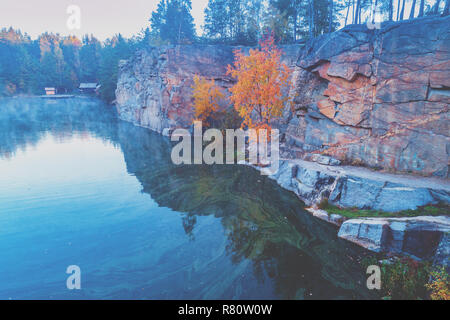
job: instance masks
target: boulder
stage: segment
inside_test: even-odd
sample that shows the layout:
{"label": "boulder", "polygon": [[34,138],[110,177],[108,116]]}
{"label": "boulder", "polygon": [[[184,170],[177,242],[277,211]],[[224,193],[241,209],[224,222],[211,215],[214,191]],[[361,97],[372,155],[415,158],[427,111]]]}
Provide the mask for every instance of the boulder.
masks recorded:
{"label": "boulder", "polygon": [[312,207],[306,208],[306,210],[312,214],[315,217],[325,221],[333,224],[339,227],[343,224],[346,219],[342,216],[337,214],[329,214],[327,211],[319,209]]}
{"label": "boulder", "polygon": [[342,224],[338,234],[339,237],[353,242],[369,250],[376,252],[382,252],[385,248],[387,236],[387,232],[389,224],[386,220],[381,220],[353,219],[352,220],[348,220]]}

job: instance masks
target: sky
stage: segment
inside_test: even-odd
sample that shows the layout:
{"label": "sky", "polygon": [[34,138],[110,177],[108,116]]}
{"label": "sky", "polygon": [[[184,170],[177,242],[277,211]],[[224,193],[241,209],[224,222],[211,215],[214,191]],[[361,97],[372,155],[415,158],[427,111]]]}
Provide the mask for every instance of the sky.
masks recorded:
{"label": "sky", "polygon": [[[149,18],[157,6],[160,0],[0,0],[0,28],[11,26],[27,33],[34,39],[43,32],[49,32],[58,33],[64,36],[69,35],[75,35],[80,38],[86,34],[92,34],[100,40],[104,40],[118,33],[126,37],[130,37],[137,34],[143,29],[150,26]],[[192,0],[192,14],[195,20],[198,35],[201,35],[204,21],[204,10],[209,0]],[[73,13],[67,12],[71,5],[79,6],[80,12],[80,29],[69,28],[67,23]],[[405,17],[409,16],[410,3],[406,2]]]}
{"label": "sky", "polygon": [[[92,34],[102,41],[120,32],[124,37],[129,37],[140,32],[142,28],[150,27],[149,19],[152,11],[156,10],[159,0],[0,0],[0,28],[11,26],[16,29],[26,32],[34,39],[40,34],[47,31],[64,35],[72,34],[80,37],[85,34]],[[201,34],[201,27],[204,21],[204,10],[209,0],[192,0],[193,9],[192,14],[195,20],[198,33]],[[80,8],[80,29],[69,29],[67,22],[72,15],[66,11],[72,4]]]}

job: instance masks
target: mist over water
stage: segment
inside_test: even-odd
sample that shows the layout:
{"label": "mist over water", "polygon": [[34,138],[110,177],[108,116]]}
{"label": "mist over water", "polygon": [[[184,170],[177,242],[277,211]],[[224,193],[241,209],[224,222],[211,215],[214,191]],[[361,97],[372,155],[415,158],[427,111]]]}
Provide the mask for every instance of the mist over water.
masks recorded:
{"label": "mist over water", "polygon": [[[335,227],[309,216],[295,195],[282,189],[273,181],[251,168],[237,165],[207,166],[194,165],[176,166],[172,164],[170,156],[172,146],[168,139],[146,130],[118,120],[113,107],[104,105],[96,100],[81,98],[57,101],[21,98],[0,100],[0,299],[349,299],[373,297],[365,287],[366,273],[355,260],[363,250],[337,238]],[[67,290],[66,284],[68,265],[78,265],[81,269],[81,290]]]}

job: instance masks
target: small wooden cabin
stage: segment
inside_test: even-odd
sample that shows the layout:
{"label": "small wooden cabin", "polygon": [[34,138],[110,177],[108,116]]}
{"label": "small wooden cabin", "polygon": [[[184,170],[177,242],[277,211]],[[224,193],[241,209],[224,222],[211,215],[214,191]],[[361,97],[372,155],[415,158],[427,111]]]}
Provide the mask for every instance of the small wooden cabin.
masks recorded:
{"label": "small wooden cabin", "polygon": [[79,89],[81,93],[90,94],[95,94],[100,87],[98,84],[99,83],[81,83],[79,87]]}

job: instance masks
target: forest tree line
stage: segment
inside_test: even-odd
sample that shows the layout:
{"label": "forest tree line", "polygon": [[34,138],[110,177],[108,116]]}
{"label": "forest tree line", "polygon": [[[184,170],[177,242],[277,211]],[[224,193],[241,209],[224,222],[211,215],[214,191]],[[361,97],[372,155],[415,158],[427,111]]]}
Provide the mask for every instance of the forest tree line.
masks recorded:
{"label": "forest tree line", "polygon": [[45,87],[57,87],[59,92],[74,92],[81,82],[97,82],[101,84],[100,97],[107,102],[114,101],[117,80],[118,62],[122,59],[127,59],[138,49],[152,45],[173,44],[216,43],[254,46],[268,32],[274,35],[277,43],[295,43],[327,33],[332,32],[343,26],[378,21],[399,21],[429,15],[449,15],[450,0],[210,0],[205,10],[205,22],[202,35],[197,34],[192,13],[192,0],[161,0],[156,10],[150,14],[148,27],[129,40],[119,34],[102,42],[91,35],[87,35],[80,39],[74,36],[63,36],[51,33],[44,33],[34,40],[26,34],[12,28],[5,28],[0,31],[0,96],[20,94],[42,94]]}
{"label": "forest tree line", "polygon": [[151,37],[158,42],[177,44],[200,42],[224,43],[238,45],[256,45],[266,32],[275,33],[275,40],[279,43],[293,43],[311,38],[334,31],[349,24],[360,24],[369,22],[396,21],[411,19],[428,15],[449,15],[450,0],[210,0],[204,12],[205,22],[203,29],[203,33],[200,37],[196,36],[193,21],[191,14],[192,4],[190,0],[161,0],[156,11],[151,14]]}
{"label": "forest tree line", "polygon": [[119,34],[103,43],[93,36],[86,35],[81,40],[74,36],[63,37],[57,34],[45,33],[39,36],[36,40],[32,40],[27,34],[12,28],[5,28],[0,31],[0,96],[7,96],[19,94],[43,94],[44,87],[55,87],[59,93],[65,93],[74,92],[82,82],[100,83],[101,87],[99,93],[100,97],[107,102],[112,102],[115,98],[115,90],[117,81],[118,61],[127,58],[140,46],[144,46],[141,38],[126,39]]}

